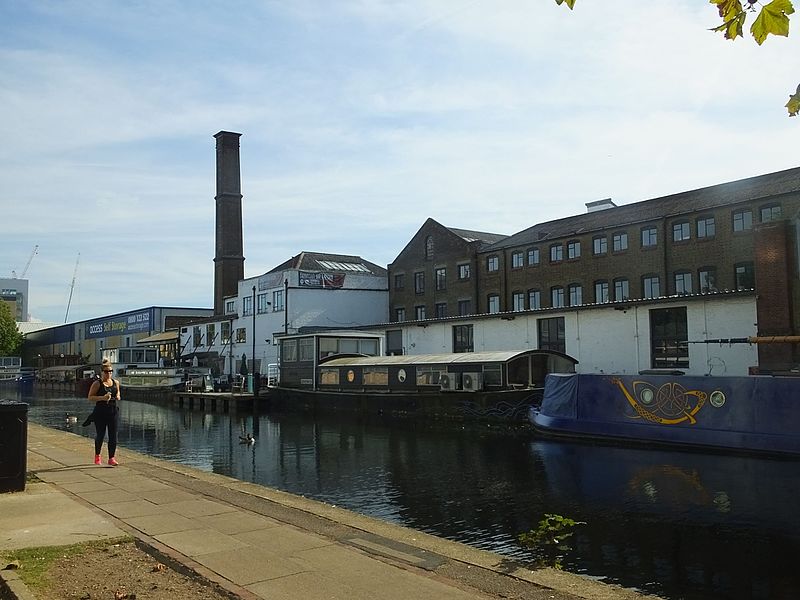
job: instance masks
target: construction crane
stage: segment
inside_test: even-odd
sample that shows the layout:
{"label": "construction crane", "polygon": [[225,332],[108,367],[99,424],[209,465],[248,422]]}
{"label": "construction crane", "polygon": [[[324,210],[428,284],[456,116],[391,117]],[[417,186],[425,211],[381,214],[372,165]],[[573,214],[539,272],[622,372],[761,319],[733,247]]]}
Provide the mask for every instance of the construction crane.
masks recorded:
{"label": "construction crane", "polygon": [[77,272],[80,258],[80,253],[78,253],[72,279],[70,286],[70,290],[68,302],[66,310],[64,323],[68,323],[67,322],[69,312],[74,289]]}
{"label": "construction crane", "polygon": [[[34,248],[24,268],[19,277],[20,279],[24,279],[25,275],[26,275],[29,268],[34,257],[38,252],[39,247],[37,243]],[[17,277],[16,272],[12,270],[12,278],[16,279]]]}

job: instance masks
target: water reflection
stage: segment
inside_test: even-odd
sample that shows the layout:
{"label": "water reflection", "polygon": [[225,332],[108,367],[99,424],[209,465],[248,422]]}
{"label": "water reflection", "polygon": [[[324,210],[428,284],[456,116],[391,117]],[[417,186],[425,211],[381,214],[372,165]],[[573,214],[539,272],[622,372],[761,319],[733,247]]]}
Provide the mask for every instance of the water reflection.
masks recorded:
{"label": "water reflection", "polygon": [[[209,414],[134,402],[122,402],[120,445],[161,458],[305,496],[524,560],[531,555],[517,543],[517,534],[534,528],[545,513],[558,513],[586,523],[577,529],[563,562],[564,568],[673,598],[795,598],[800,582],[792,561],[800,548],[800,524],[795,507],[800,478],[797,461],[763,459],[548,442],[526,436],[468,430],[456,425],[427,426],[414,422],[267,414]],[[80,426],[90,407],[84,398],[30,398],[29,420],[92,437],[93,429]],[[239,443],[239,436],[252,432],[258,441],[252,445]],[[79,415],[77,425],[64,421],[66,412]],[[87,440],[87,463],[94,451]]]}

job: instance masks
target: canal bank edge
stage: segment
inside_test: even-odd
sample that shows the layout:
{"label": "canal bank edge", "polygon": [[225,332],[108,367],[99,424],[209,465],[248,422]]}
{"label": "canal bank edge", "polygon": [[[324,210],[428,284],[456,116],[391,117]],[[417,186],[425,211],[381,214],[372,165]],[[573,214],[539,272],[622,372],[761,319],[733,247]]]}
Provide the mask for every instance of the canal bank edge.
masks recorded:
{"label": "canal bank edge", "polygon": [[[657,597],[597,581],[586,577],[549,568],[532,570],[519,561],[374,518],[357,514],[339,507],[274,489],[166,461],[124,449],[124,465],[144,476],[259,514],[264,515],[332,539],[337,542],[383,558],[397,565],[425,569],[447,579],[462,583],[488,594],[506,597],[532,597],[521,589],[529,585],[553,591],[547,598],[582,598],[588,600],[630,600]],[[86,454],[88,441],[84,436],[29,423],[29,471],[35,472],[43,457],[37,455],[37,448],[48,448]],[[161,545],[140,531],[128,526],[127,530],[147,544]],[[186,567],[195,570],[197,564],[186,557]],[[206,576],[205,569],[200,569],[200,576]]]}

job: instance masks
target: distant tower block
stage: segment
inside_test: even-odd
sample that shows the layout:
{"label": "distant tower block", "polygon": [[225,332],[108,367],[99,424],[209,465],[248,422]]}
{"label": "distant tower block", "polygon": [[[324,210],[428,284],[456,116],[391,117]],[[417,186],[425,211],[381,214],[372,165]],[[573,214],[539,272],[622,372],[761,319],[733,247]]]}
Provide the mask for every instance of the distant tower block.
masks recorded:
{"label": "distant tower block", "polygon": [[221,131],[215,135],[216,141],[216,226],[214,296],[214,313],[219,315],[224,313],[224,297],[236,295],[238,291],[238,283],[244,276],[243,236],[242,229],[242,203],[239,150],[239,133]]}

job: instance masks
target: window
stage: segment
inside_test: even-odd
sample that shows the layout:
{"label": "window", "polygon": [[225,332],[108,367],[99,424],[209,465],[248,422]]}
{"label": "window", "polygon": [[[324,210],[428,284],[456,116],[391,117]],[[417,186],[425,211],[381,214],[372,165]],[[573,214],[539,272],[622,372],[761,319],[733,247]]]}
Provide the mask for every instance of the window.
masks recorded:
{"label": "window", "polygon": [[540,264],[540,255],[539,248],[529,248],[527,254],[528,266],[532,266]]}
{"label": "window", "polygon": [[[201,328],[198,326],[193,326],[193,346],[196,348],[202,345],[202,337]],[[140,362],[142,361],[134,360],[134,362]]]}
{"label": "window", "polygon": [[516,251],[512,253],[512,269],[522,268],[524,265],[524,255],[522,251]]}
{"label": "window", "polygon": [[419,305],[415,306],[415,319],[418,320],[424,320],[426,317],[426,310],[425,305]]}
{"label": "window", "polygon": [[458,300],[458,314],[461,316],[472,314],[471,304],[471,300]]}
{"label": "window", "polygon": [[206,329],[206,345],[211,346],[216,342],[216,325],[213,323],[207,324]]}
{"label": "window", "polygon": [[578,284],[571,284],[568,286],[569,300],[569,306],[579,306],[583,304],[582,297],[582,286]]}
{"label": "window", "polygon": [[404,289],[404,274],[398,274],[394,276],[394,287],[396,290],[400,290]]}
{"label": "window", "polygon": [[651,368],[689,368],[687,313],[685,306],[680,308],[656,309],[650,311],[651,345]]}
{"label": "window", "polygon": [[541,291],[533,289],[528,291],[528,305],[529,309],[536,310],[541,308]]}
{"label": "window", "polygon": [[433,236],[426,236],[425,245],[425,256],[426,260],[431,260],[434,255],[434,241]]}
{"label": "window", "polygon": [[463,264],[458,266],[458,277],[460,281],[465,281],[470,279],[470,264]]}
{"label": "window", "polygon": [[227,344],[230,342],[231,334],[231,322],[221,322],[221,340],[223,344]]}
{"label": "window", "polygon": [[236,340],[235,338],[236,343],[244,343],[247,341],[246,336],[246,329],[244,328],[237,328],[236,331]]}
{"label": "window", "polygon": [[388,387],[389,380],[388,367],[365,367],[363,370],[363,384],[366,386],[373,386]]}
{"label": "window", "polygon": [[473,329],[473,325],[458,325],[453,327],[453,353],[465,353],[474,351]]}
{"label": "window", "polygon": [[282,342],[281,349],[281,358],[283,362],[297,362],[297,340],[295,339],[293,340],[286,340]]}
{"label": "window", "polygon": [[488,295],[488,313],[500,313],[500,299],[499,295],[495,294]]}
{"label": "window", "polygon": [[674,274],[675,294],[692,294],[692,276],[691,272],[685,271],[679,271]]}
{"label": "window", "polygon": [[253,311],[253,306],[252,297],[248,295],[243,297],[243,316],[252,315]]}
{"label": "window", "polygon": [[604,303],[609,302],[609,285],[608,281],[596,281],[594,285],[595,303]]}
{"label": "window", "polygon": [[267,293],[262,293],[257,295],[257,310],[258,314],[261,314],[267,312],[267,306],[270,304],[267,300]]}
{"label": "window", "polygon": [[386,335],[386,353],[388,356],[397,355],[403,355],[402,329],[395,330],[387,330]]}
{"label": "window", "polygon": [[593,238],[593,255],[603,255],[607,254],[607,240],[606,236],[600,236]]}
{"label": "window", "polygon": [[754,272],[753,262],[742,262],[744,263],[739,263],[734,266],[735,274],[735,284],[737,290],[747,289],[751,289],[755,287]]}
{"label": "window", "polygon": [[232,314],[236,312],[235,304],[235,300],[229,300],[225,302],[225,313],[228,314]]}
{"label": "window", "polygon": [[565,293],[563,287],[557,286],[552,288],[551,289],[551,307],[557,308],[564,306]]}
{"label": "window", "polygon": [[733,212],[733,228],[734,232],[738,232],[751,230],[753,226],[753,220],[752,211],[749,209],[744,209]]}
{"label": "window", "polygon": [[631,297],[631,292],[630,285],[627,279],[623,278],[619,279],[614,279],[614,300],[620,302],[627,299]]}
{"label": "window", "polygon": [[402,322],[406,320],[405,309],[402,307],[395,309],[395,321],[398,322]]}
{"label": "window", "polygon": [[715,236],[715,221],[713,216],[708,217],[702,217],[698,219],[696,223],[697,237],[700,238],[710,238]]}
{"label": "window", "polygon": [[698,271],[699,291],[702,293],[717,291],[716,284],[716,269],[713,267],[703,267]]}
{"label": "window", "polygon": [[298,340],[299,356],[299,361],[309,362],[314,360],[314,342],[313,338],[305,338]]}
{"label": "window", "polygon": [[550,262],[557,262],[563,260],[563,246],[560,244],[555,244],[550,247]]}
{"label": "window", "polygon": [[525,310],[525,294],[520,291],[516,291],[512,293],[512,303],[514,311],[520,311]]}
{"label": "window", "polygon": [[446,290],[446,268],[437,268],[435,271],[435,285],[437,291]]}
{"label": "window", "polygon": [[773,221],[780,220],[781,216],[781,205],[768,205],[760,208],[760,219],[762,223]]}
{"label": "window", "polygon": [[538,327],[539,349],[550,350],[566,353],[565,334],[565,322],[563,317],[555,317],[557,318],[538,319],[537,325]]}
{"label": "window", "polygon": [[619,252],[624,251],[628,249],[628,237],[627,232],[619,232],[613,235],[613,252]]}
{"label": "window", "polygon": [[443,303],[436,303],[434,307],[435,309],[435,318],[443,318],[447,316],[447,303],[445,302]]}
{"label": "window", "polygon": [[424,293],[425,289],[424,272],[415,272],[414,277],[415,293],[420,294]]}
{"label": "window", "polygon": [[672,227],[673,235],[673,241],[677,242],[689,240],[690,238],[690,227],[688,222],[680,222],[676,223],[673,223]]}
{"label": "window", "polygon": [[646,227],[641,230],[641,246],[644,248],[650,247],[654,247],[657,245],[658,233],[656,227]]}
{"label": "window", "polygon": [[495,272],[499,270],[499,258],[496,256],[491,256],[487,258],[487,272]]}
{"label": "window", "polygon": [[273,312],[278,312],[284,310],[284,290],[278,290],[273,292],[273,298],[272,302]]}
{"label": "window", "polygon": [[642,281],[643,297],[646,298],[656,298],[660,296],[660,284],[658,276],[653,276],[651,275],[643,277]]}
{"label": "window", "polygon": [[580,241],[572,241],[567,244],[568,256],[569,259],[576,259],[580,257],[581,253],[581,246]]}

